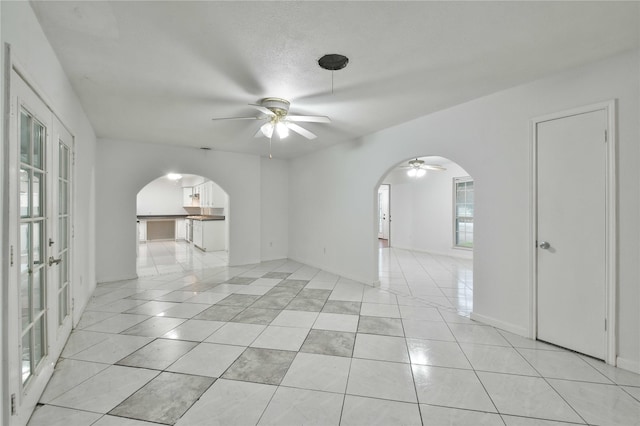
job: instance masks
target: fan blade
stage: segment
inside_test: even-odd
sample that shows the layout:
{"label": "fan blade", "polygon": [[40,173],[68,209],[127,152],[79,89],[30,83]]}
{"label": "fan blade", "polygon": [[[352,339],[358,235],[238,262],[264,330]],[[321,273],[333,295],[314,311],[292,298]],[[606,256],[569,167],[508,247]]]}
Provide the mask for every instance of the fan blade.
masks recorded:
{"label": "fan blade", "polygon": [[273,125],[269,122],[267,122],[260,127],[254,136],[256,138],[258,138],[264,136],[271,138],[273,134],[274,129]]}
{"label": "fan blade", "polygon": [[424,165],[421,167],[428,170],[441,171],[445,171],[446,169],[445,167],[438,165]]}
{"label": "fan blade", "polygon": [[331,121],[329,117],[323,116],[309,116],[291,115],[287,115],[285,120],[296,122],[307,122],[326,123],[330,123]]}
{"label": "fan blade", "polygon": [[266,115],[272,117],[276,115],[275,113],[267,108],[260,105],[253,104],[249,104],[249,106],[251,106]]}
{"label": "fan blade", "polygon": [[312,140],[318,137],[313,133],[309,131],[294,123],[286,122],[285,121],[286,126],[291,130],[303,136],[308,139]]}
{"label": "fan blade", "polygon": [[212,118],[212,121],[231,120],[259,120],[262,118],[258,117],[228,117],[226,118]]}

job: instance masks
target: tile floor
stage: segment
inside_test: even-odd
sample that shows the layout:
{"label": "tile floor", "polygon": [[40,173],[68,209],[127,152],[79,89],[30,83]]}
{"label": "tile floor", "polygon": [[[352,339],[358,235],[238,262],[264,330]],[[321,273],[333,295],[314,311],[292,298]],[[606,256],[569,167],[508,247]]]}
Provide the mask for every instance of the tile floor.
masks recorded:
{"label": "tile floor", "polygon": [[[152,275],[134,280],[98,285],[78,327],[73,331],[53,376],[29,424],[53,426],[236,425],[551,425],[578,424],[617,425],[640,424],[640,376],[608,366],[598,361],[473,322],[461,314],[469,313],[472,280],[468,262],[385,248],[381,256],[381,288],[373,288],[287,259],[243,267],[209,266],[201,260],[192,270]],[[152,254],[175,250],[177,263],[183,264],[184,247],[147,245]]]}

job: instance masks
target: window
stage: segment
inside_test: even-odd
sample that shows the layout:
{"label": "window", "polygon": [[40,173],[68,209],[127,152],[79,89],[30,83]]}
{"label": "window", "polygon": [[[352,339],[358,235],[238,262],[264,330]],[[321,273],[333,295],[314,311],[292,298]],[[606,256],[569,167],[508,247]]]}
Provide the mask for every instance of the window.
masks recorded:
{"label": "window", "polygon": [[461,248],[473,248],[473,228],[474,206],[474,185],[473,180],[469,177],[463,178],[454,178],[454,246]]}

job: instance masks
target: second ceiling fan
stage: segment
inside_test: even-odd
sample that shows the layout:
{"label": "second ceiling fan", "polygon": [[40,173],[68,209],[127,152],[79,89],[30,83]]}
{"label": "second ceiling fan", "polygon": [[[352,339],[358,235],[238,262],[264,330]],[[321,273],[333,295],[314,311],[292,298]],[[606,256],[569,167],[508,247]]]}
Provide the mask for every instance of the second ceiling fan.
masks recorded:
{"label": "second ceiling fan", "polygon": [[290,102],[280,98],[269,97],[260,100],[258,104],[248,104],[264,115],[258,116],[219,118],[213,118],[214,121],[225,120],[261,120],[266,122],[256,132],[255,137],[259,137],[264,136],[271,139],[275,131],[281,139],[287,137],[290,129],[308,139],[314,139],[318,136],[297,124],[296,122],[330,123],[329,117],[324,116],[290,115],[289,112]]}

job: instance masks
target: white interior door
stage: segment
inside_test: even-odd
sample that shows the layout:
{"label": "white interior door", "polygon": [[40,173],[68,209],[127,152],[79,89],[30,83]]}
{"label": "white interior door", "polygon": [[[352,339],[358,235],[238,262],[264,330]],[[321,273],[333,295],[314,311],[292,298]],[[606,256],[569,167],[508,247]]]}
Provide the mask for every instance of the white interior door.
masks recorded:
{"label": "white interior door", "polygon": [[71,329],[70,300],[70,270],[69,266],[71,245],[71,137],[44,103],[16,72],[12,70],[10,93],[9,197],[10,247],[15,256],[10,262],[10,277],[7,289],[8,305],[9,390],[11,405],[10,425],[25,425],[53,371],[54,362],[60,353]]}
{"label": "white interior door", "polygon": [[384,184],[379,187],[378,192],[378,209],[379,219],[378,234],[378,238],[388,240],[389,238],[389,227],[390,217],[389,213],[390,209],[389,203],[390,199],[390,185]]}
{"label": "white interior door", "polygon": [[603,109],[537,123],[537,287],[537,338],[561,346],[601,359],[605,359],[606,349],[605,319],[606,315],[606,223],[607,145],[606,140],[607,112]]}

